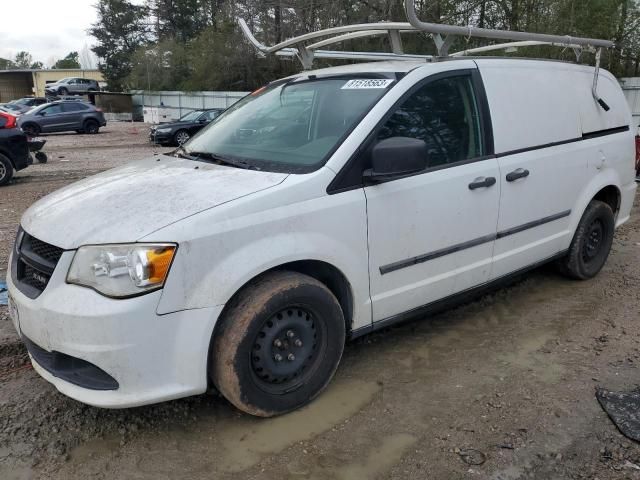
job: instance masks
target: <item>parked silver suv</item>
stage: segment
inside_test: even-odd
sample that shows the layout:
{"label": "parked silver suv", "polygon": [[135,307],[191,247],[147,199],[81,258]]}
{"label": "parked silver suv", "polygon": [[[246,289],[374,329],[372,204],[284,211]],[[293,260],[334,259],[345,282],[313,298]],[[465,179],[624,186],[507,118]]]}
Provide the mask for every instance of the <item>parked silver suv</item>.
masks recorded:
{"label": "parked silver suv", "polygon": [[100,89],[97,81],[85,78],[69,77],[50,84],[46,85],[45,90],[47,94],[54,95],[83,94],[99,91]]}

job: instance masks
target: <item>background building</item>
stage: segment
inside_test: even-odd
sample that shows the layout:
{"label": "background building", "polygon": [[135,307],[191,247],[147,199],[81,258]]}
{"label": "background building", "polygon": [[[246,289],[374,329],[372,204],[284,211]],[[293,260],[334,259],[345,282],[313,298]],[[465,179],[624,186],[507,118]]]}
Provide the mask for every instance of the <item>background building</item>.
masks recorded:
{"label": "background building", "polygon": [[104,80],[102,74],[97,70],[69,69],[53,69],[49,70],[0,70],[0,103],[9,101],[26,96],[45,96],[45,85],[67,77],[75,77],[86,78],[103,82]]}

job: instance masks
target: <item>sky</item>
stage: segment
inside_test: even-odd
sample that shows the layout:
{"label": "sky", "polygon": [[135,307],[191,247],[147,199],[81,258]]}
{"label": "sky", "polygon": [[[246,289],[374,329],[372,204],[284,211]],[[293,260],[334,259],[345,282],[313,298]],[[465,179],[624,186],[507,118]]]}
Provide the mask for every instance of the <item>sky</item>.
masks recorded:
{"label": "sky", "polygon": [[[81,51],[86,45],[90,48],[96,41],[85,32],[97,18],[96,10],[94,6],[97,0],[0,0],[0,58],[13,59],[18,51],[26,50],[32,54],[34,61],[41,61],[48,67],[57,60],[64,57],[71,51]],[[132,3],[141,3],[141,0],[137,0]]]}

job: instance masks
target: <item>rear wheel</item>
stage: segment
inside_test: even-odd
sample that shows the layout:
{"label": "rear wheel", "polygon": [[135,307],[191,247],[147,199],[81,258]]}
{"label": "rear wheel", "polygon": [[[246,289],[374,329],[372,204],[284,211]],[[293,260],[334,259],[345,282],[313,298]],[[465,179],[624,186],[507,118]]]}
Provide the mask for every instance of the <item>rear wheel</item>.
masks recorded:
{"label": "rear wheel", "polygon": [[30,137],[34,137],[41,133],[41,129],[37,124],[33,123],[27,123],[21,127],[23,131],[26,135]]}
{"label": "rear wheel", "polygon": [[99,131],[99,123],[94,120],[86,120],[84,123],[83,128],[83,132],[87,134],[97,134]]}
{"label": "rear wheel", "polygon": [[181,146],[185,143],[190,139],[190,137],[189,133],[185,130],[179,130],[174,136],[174,140],[177,145]]}
{"label": "rear wheel", "polygon": [[307,404],[323,390],[334,375],[342,355],[345,339],[345,323],[340,304],[325,285],[311,277],[299,273],[281,271],[267,274],[241,291],[231,303],[213,340],[210,372],[215,385],[224,396],[238,408],[253,415],[267,417],[285,413]]}
{"label": "rear wheel", "polygon": [[565,275],[575,279],[584,280],[594,277],[603,267],[609,255],[613,239],[615,227],[615,219],[614,214],[610,206],[602,201],[592,200],[587,207],[578,225],[567,256],[557,262],[559,269]]}
{"label": "rear wheel", "polygon": [[13,176],[14,171],[13,166],[10,160],[5,155],[0,154],[0,186],[6,185],[10,181]]}

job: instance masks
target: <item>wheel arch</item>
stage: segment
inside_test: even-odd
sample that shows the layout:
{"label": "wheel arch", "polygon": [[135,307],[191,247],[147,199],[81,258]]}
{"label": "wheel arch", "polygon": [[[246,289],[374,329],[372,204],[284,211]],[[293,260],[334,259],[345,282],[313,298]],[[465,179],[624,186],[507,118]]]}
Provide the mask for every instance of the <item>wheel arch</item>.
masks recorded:
{"label": "wheel arch", "polygon": [[572,210],[570,229],[575,232],[578,224],[589,204],[593,199],[603,201],[612,207],[616,220],[622,203],[622,191],[621,187],[622,183],[619,174],[613,169],[607,169],[594,176],[591,180],[582,190]]}
{"label": "wheel arch", "polygon": [[7,151],[1,148],[0,149],[0,155],[2,155],[6,157],[7,158],[14,169],[16,168],[14,159],[13,159],[11,154]]}
{"label": "wheel arch", "polygon": [[599,190],[592,199],[601,201],[609,205],[617,218],[621,203],[621,191],[617,186],[613,185],[607,185]]}
{"label": "wheel arch", "polygon": [[[226,313],[227,307],[240,292],[261,277],[275,271],[291,271],[307,275],[323,283],[333,294],[337,299],[342,309],[345,322],[345,330],[348,334],[352,331],[354,307],[354,295],[351,285],[346,276],[342,271],[330,263],[320,260],[305,259],[283,263],[263,271],[255,275],[239,287],[229,298],[218,319],[222,319]],[[213,332],[212,339],[216,334],[221,321],[217,321]]]}

